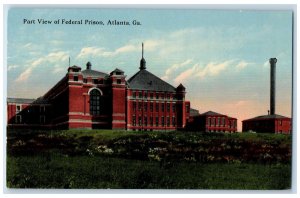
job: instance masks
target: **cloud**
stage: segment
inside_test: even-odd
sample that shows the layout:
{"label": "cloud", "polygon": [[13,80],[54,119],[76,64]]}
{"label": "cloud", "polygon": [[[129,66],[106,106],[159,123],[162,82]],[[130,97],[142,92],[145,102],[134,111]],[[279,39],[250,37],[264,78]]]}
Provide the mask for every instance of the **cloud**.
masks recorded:
{"label": "cloud", "polygon": [[227,61],[219,63],[209,63],[202,69],[196,73],[195,72],[195,76],[197,76],[201,78],[203,78],[207,76],[215,76],[219,75],[221,71],[225,70],[225,69],[234,61],[231,60]]}
{"label": "cloud", "polygon": [[22,46],[24,48],[30,48],[34,45],[32,43],[28,43]]}
{"label": "cloud", "polygon": [[27,80],[31,74],[33,69],[34,69],[34,66],[27,68],[24,72],[23,71],[15,81],[18,82],[22,82]]}
{"label": "cloud", "polygon": [[9,65],[8,67],[8,71],[15,69],[19,67],[19,65]]}
{"label": "cloud", "polygon": [[[165,41],[161,40],[158,40],[148,39],[150,40],[146,40],[144,43],[144,46],[147,51],[152,51],[156,50],[159,46],[160,45]],[[138,47],[138,51],[139,50],[142,48]]]}
{"label": "cloud", "polygon": [[131,45],[127,45],[122,47],[121,47],[115,50],[116,51],[112,53],[115,54],[116,54],[129,52],[137,50],[136,46]]}
{"label": "cloud", "polygon": [[182,83],[188,79],[188,78],[192,77],[199,66],[199,64],[195,64],[193,67],[186,70],[178,75],[174,80],[175,83],[177,84]]}
{"label": "cloud", "polygon": [[35,68],[42,66],[44,67],[50,65],[54,65],[54,70],[50,71],[53,73],[57,73],[57,72],[62,70],[59,66],[62,62],[67,60],[69,56],[67,52],[61,51],[57,52],[52,52],[45,56],[37,59],[36,60],[32,60],[30,61],[25,65],[26,67],[25,71],[24,71],[19,75],[15,81],[16,82],[23,82],[27,80],[31,75]]}
{"label": "cloud", "polygon": [[236,69],[239,70],[241,70],[245,68],[250,64],[252,63],[250,63],[245,61],[241,61],[236,65]]}
{"label": "cloud", "polygon": [[192,59],[189,59],[181,63],[176,63],[171,66],[170,67],[166,69],[165,74],[162,78],[163,80],[167,80],[171,77],[169,76],[173,74],[172,73],[176,71],[180,68],[184,67],[192,63]]}
{"label": "cloud", "polygon": [[88,56],[92,56],[94,57],[98,56],[107,57],[111,57],[115,56],[119,54],[126,53],[134,51],[137,51],[138,49],[136,46],[132,45],[127,45],[120,47],[113,51],[108,51],[104,49],[106,48],[90,47],[86,47],[82,48],[80,52],[77,56],[76,58],[78,59],[83,58]]}
{"label": "cloud", "polygon": [[90,47],[86,47],[82,48],[80,52],[77,56],[78,59],[91,55],[92,56],[96,56],[103,53],[104,52],[104,48]]}
{"label": "cloud", "polygon": [[[190,67],[183,67],[191,65],[192,61],[193,60],[189,59],[188,60],[180,64],[175,64],[166,70],[165,75],[162,79],[166,80],[171,78],[170,75],[175,75],[174,80],[174,82],[178,84],[186,81],[189,79],[198,78],[203,79],[209,77],[215,77],[219,75],[223,72],[230,69],[232,71],[238,72],[245,68],[250,64],[255,64],[241,60],[239,61],[234,59],[220,62],[210,62],[205,65],[204,66],[199,63],[195,63]],[[177,70],[178,68],[182,68],[182,67],[186,68],[178,74],[173,74],[178,71]]]}
{"label": "cloud", "polygon": [[269,61],[270,60],[266,61],[263,65],[265,68],[269,67],[270,64]]}
{"label": "cloud", "polygon": [[[124,53],[128,53],[132,52],[141,51],[141,46],[138,45],[128,44],[118,48],[113,51],[106,50],[105,48],[92,46],[93,47],[86,47],[82,48],[76,58],[79,59],[84,58],[89,56],[96,57],[113,57]],[[157,40],[150,40],[152,39],[144,41],[144,44],[147,51],[152,51],[156,49],[159,45],[161,43]]]}

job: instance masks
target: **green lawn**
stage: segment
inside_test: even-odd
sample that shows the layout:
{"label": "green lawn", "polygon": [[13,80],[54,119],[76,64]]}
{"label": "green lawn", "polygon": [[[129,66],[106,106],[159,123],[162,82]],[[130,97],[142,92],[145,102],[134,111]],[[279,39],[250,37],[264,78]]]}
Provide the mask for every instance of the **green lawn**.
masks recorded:
{"label": "green lawn", "polygon": [[291,136],[287,135],[238,133],[234,134],[187,132],[174,131],[170,132],[135,132],[104,130],[76,130],[54,131],[17,131],[9,130],[7,137],[7,187],[12,188],[90,188],[138,189],[142,188],[157,189],[289,189],[291,185]]}
{"label": "green lawn", "polygon": [[7,164],[7,186],[10,188],[78,188],[91,189],[95,188],[132,189],[140,189],[144,188],[153,189],[269,189],[289,189],[291,185],[290,181],[291,175],[291,170],[290,165],[275,164],[273,165],[247,164],[225,164],[215,163],[207,164],[182,162],[163,165],[159,162],[123,159],[111,157],[91,156],[77,156],[71,157],[64,155],[48,153],[32,156],[8,157]]}

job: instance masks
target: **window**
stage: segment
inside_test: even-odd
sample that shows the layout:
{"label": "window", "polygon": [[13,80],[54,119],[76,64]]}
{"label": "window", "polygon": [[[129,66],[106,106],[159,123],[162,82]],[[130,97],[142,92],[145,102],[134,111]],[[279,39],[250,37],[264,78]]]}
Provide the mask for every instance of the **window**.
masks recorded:
{"label": "window", "polygon": [[21,109],[21,105],[16,105],[16,113],[19,113],[20,112],[22,108]]}
{"label": "window", "polygon": [[167,112],[170,112],[170,104],[168,102],[167,107]]}
{"label": "window", "polygon": [[147,92],[144,93],[144,98],[147,99]]}
{"label": "window", "polygon": [[84,83],[87,83],[87,79],[85,77],[83,80]]}
{"label": "window", "polygon": [[137,116],[133,115],[132,120],[132,125],[135,126],[136,126],[136,117]]}
{"label": "window", "polygon": [[45,106],[43,105],[41,106],[40,107],[40,111],[41,113],[45,113]]}
{"label": "window", "polygon": [[162,103],[161,106],[161,111],[164,112],[164,103]]}
{"label": "window", "polygon": [[176,123],[175,117],[174,115],[172,118],[172,124],[174,128]]}
{"label": "window", "polygon": [[169,128],[170,124],[170,119],[171,118],[167,117],[167,125]]}
{"label": "window", "polygon": [[136,92],[133,92],[133,98],[136,98]]}
{"label": "window", "polygon": [[225,121],[225,117],[223,117],[223,124],[224,128],[226,124]]}
{"label": "window", "polygon": [[102,79],[100,79],[99,82],[99,84],[104,84],[104,80]]}
{"label": "window", "polygon": [[142,98],[142,92],[139,92],[139,98]]}
{"label": "window", "polygon": [[150,103],[150,111],[153,112],[153,103]]}
{"label": "window", "polygon": [[211,118],[208,118],[208,125],[211,126]]}
{"label": "window", "polygon": [[139,118],[138,123],[140,127],[142,124],[142,117],[140,115]]}
{"label": "window", "polygon": [[176,109],[175,106],[176,108],[175,104],[172,104],[172,111],[175,112],[176,110]]}
{"label": "window", "polygon": [[150,125],[153,126],[153,117],[151,115],[150,120]]}
{"label": "window", "polygon": [[148,122],[147,124],[148,119],[147,121],[147,116],[144,116],[144,125],[147,126]]}
{"label": "window", "polygon": [[47,121],[46,120],[45,115],[41,115],[40,118],[40,123],[43,124]]}
{"label": "window", "polygon": [[100,115],[100,91],[96,89],[93,89],[90,93],[90,114],[93,115]]}
{"label": "window", "polygon": [[164,99],[164,94],[161,94],[161,98]]}
{"label": "window", "polygon": [[121,82],[121,79],[117,79],[117,84],[121,84],[122,80]]}
{"label": "window", "polygon": [[138,104],[138,110],[141,111],[142,109],[142,103],[140,101]]}
{"label": "window", "polygon": [[215,119],[213,118],[211,118],[211,125],[213,125],[214,127],[215,123]]}
{"label": "window", "polygon": [[164,126],[165,122],[163,115],[161,118],[161,125]]}
{"label": "window", "polygon": [[150,93],[150,99],[153,99],[153,93]]}
{"label": "window", "polygon": [[167,95],[167,99],[170,99],[170,95],[168,93]]}
{"label": "window", "polygon": [[147,111],[147,105],[148,107],[147,103],[144,103],[144,111]]}
{"label": "window", "polygon": [[156,99],[159,99],[159,93],[156,93]]}
{"label": "window", "polygon": [[159,103],[156,103],[156,112],[159,112]]}
{"label": "window", "polygon": [[220,124],[220,118],[218,116],[217,121],[217,126],[221,125]]}
{"label": "window", "polygon": [[22,116],[20,115],[16,115],[16,121],[15,119],[16,123],[21,123],[22,121]]}
{"label": "window", "polygon": [[133,102],[133,111],[136,111],[136,102]]}
{"label": "window", "polygon": [[73,79],[74,81],[78,81],[78,76],[74,76]]}
{"label": "window", "polygon": [[160,125],[159,124],[159,118],[160,117],[156,116],[156,126]]}
{"label": "window", "polygon": [[93,79],[93,83],[96,84],[98,84],[98,79]]}

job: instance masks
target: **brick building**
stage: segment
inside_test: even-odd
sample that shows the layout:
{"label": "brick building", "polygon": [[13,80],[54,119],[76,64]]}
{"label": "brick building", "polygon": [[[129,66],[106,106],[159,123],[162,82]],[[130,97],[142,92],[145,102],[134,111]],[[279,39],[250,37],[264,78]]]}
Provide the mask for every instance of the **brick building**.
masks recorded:
{"label": "brick building", "polygon": [[242,131],[246,132],[250,131],[254,131],[260,133],[275,133],[290,134],[291,132],[291,118],[275,114],[271,115],[267,115],[259,116],[249,119],[245,120],[242,121]]}
{"label": "brick building", "polygon": [[115,69],[109,74],[92,69],[92,64],[88,62],[85,70],[78,66],[72,66],[68,68],[67,73],[62,79],[43,96],[36,100],[30,99],[7,98],[8,127],[13,128],[23,127],[34,128],[53,128],[57,129],[88,128],[92,129],[97,128],[136,130],[179,130],[185,128],[187,120],[189,119],[190,106],[190,102],[185,100],[185,87],[181,84],[175,88],[171,85],[157,77],[146,69],[146,62],[142,54],[142,58],[140,64],[139,71],[127,80],[123,70]]}
{"label": "brick building", "polygon": [[275,58],[271,58],[269,59],[270,67],[270,110],[269,110],[267,115],[258,116],[250,119],[243,120],[242,123],[242,131],[245,132],[252,131],[260,133],[276,133],[291,134],[292,128],[291,123],[292,125],[292,119],[275,113],[276,107],[276,96],[275,98],[276,92],[276,67],[277,59]]}
{"label": "brick building", "polygon": [[218,113],[211,111],[209,111],[198,115],[190,116],[186,129],[188,130],[207,132],[237,132],[237,119]]}

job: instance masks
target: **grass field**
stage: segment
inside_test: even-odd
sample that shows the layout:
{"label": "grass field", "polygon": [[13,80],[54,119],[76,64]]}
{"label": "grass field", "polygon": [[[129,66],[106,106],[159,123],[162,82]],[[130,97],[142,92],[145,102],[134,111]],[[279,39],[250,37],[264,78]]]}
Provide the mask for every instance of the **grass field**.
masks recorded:
{"label": "grass field", "polygon": [[285,135],[263,134],[205,134],[193,132],[133,132],[102,130],[97,131],[85,130],[75,130],[73,131],[9,131],[7,146],[7,187],[12,188],[77,188],[92,189],[96,188],[131,189],[262,189],[289,189],[291,185],[291,137]]}

